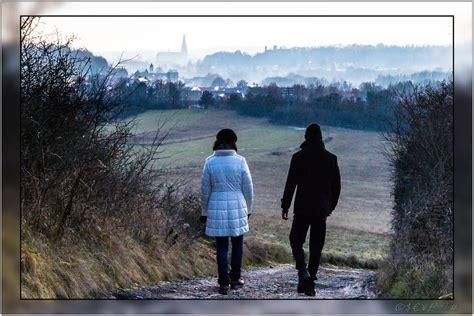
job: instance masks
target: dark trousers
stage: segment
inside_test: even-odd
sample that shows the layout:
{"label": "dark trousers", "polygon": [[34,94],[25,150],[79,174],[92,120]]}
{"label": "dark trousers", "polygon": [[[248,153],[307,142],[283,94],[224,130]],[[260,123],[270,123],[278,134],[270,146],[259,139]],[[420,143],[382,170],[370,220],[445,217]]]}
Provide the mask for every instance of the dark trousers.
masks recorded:
{"label": "dark trousers", "polygon": [[243,255],[243,235],[235,237],[231,237],[232,248],[231,259],[231,270],[228,274],[228,253],[229,237],[216,237],[217,253],[218,277],[218,281],[219,285],[228,285],[232,279],[233,282],[240,278]]}
{"label": "dark trousers", "polygon": [[[302,216],[295,214],[290,234],[290,243],[296,264],[296,268],[299,272],[300,280],[308,274],[308,271],[310,277],[315,278],[319,267],[320,259],[325,240],[326,230],[326,217],[314,217]],[[308,267],[306,270],[305,256],[303,247],[309,227],[311,227],[310,231],[309,246],[309,260]]]}

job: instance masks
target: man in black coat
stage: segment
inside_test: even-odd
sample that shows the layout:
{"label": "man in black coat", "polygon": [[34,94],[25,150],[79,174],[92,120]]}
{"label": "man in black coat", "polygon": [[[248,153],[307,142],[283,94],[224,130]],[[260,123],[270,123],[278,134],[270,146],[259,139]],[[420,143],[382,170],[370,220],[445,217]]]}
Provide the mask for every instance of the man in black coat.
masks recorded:
{"label": "man in black coat", "polygon": [[[283,197],[281,201],[282,213],[282,219],[287,221],[289,210],[295,189],[297,189],[294,206],[294,216],[290,236],[290,242],[299,277],[298,292],[311,296],[315,295],[314,287],[322,250],[325,242],[326,226],[326,219],[336,207],[339,198],[341,186],[339,169],[336,156],[325,149],[319,125],[313,123],[306,128],[305,135],[305,141],[300,145],[301,150],[295,153],[292,157]],[[303,246],[310,225],[311,225],[308,269],[306,266]]]}

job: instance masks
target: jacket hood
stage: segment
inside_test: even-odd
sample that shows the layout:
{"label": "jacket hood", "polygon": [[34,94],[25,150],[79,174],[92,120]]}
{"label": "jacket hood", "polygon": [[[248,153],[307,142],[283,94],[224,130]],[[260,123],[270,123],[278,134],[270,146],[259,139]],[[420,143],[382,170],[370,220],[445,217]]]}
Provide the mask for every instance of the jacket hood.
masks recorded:
{"label": "jacket hood", "polygon": [[312,138],[305,140],[300,146],[301,149],[309,147],[320,148],[325,148],[324,142],[322,140],[313,138]]}

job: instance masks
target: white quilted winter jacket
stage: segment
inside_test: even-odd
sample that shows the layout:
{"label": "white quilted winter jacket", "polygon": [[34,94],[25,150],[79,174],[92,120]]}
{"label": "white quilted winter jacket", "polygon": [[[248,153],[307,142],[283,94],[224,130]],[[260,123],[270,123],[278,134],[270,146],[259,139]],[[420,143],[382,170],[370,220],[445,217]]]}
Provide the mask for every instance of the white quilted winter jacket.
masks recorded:
{"label": "white quilted winter jacket", "polygon": [[213,155],[207,158],[204,166],[201,185],[202,216],[207,216],[206,229],[206,235],[211,236],[239,236],[249,231],[248,216],[252,212],[253,190],[253,186],[250,172],[246,162],[245,158],[237,154],[235,150],[216,150]]}

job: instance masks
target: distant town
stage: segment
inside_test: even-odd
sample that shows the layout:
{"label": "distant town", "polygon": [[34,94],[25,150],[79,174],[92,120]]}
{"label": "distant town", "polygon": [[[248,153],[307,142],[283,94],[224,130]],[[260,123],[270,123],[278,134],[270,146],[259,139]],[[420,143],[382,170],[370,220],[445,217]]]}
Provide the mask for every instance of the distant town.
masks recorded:
{"label": "distant town", "polygon": [[230,52],[219,52],[209,55],[198,61],[191,61],[188,56],[188,47],[185,34],[182,34],[181,50],[158,51],[152,61],[138,58],[121,62],[114,66],[101,56],[97,56],[86,50],[77,51],[78,55],[90,61],[89,72],[85,79],[112,73],[114,79],[110,81],[115,85],[120,82],[123,87],[136,97],[139,93],[131,89],[144,89],[143,94],[152,94],[151,90],[156,91],[167,85],[179,91],[180,106],[201,107],[203,94],[207,92],[206,98],[211,98],[217,101],[226,101],[232,96],[244,99],[249,90],[273,85],[280,88],[297,86],[310,87],[333,87],[328,90],[337,91],[345,99],[356,99],[360,97],[365,101],[362,84],[372,83],[382,88],[387,88],[391,85],[408,81],[419,83],[448,79],[451,72],[450,58],[451,50],[449,46],[417,46],[355,45],[344,47],[286,48],[274,45],[270,48],[265,46],[263,52],[255,55],[249,55],[240,51]]}

